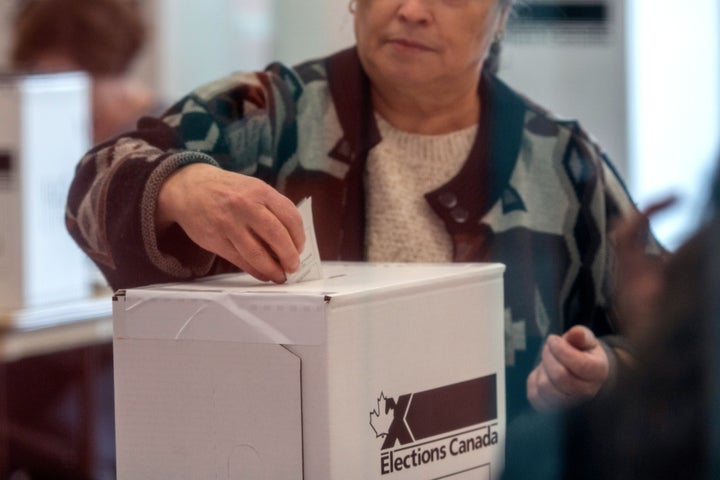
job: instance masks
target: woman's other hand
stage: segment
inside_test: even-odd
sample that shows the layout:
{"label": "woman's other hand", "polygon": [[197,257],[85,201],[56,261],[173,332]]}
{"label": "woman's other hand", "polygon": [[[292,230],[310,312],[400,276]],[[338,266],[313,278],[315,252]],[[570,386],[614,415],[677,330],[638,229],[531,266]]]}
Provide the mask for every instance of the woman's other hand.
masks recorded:
{"label": "woman's other hand", "polygon": [[606,352],[601,343],[587,326],[574,326],[561,336],[549,335],[543,348],[541,362],[527,378],[527,398],[537,411],[550,411],[556,409],[569,407],[594,397],[602,387],[609,375],[609,360]]}
{"label": "woman's other hand", "polygon": [[168,178],[160,189],[156,212],[156,237],[161,238],[163,232],[174,223],[178,224],[197,245],[224,258],[257,279],[282,283],[286,280],[285,272],[295,272],[299,266],[299,255],[304,245],[305,238],[302,220],[296,207],[290,200],[262,181],[248,176],[226,171],[208,164],[192,164],[178,170]]}

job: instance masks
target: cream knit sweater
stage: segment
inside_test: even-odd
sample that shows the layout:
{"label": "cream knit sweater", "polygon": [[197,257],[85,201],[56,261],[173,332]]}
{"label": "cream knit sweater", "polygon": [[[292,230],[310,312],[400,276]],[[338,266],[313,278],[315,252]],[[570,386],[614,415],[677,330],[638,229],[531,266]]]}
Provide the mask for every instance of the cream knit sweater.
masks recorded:
{"label": "cream knit sweater", "polygon": [[434,213],[423,195],[441,186],[458,173],[468,156],[477,132],[477,125],[443,135],[425,135],[409,133],[396,129],[376,113],[376,118],[382,140],[369,154],[366,168],[367,230],[366,237],[367,259],[373,262],[451,262],[453,257],[452,242],[440,218]]}

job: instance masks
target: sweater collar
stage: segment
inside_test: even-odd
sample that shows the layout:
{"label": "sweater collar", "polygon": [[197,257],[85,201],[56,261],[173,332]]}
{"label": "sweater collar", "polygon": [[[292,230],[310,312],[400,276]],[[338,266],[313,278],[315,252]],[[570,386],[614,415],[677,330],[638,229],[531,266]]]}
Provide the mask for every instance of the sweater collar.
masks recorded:
{"label": "sweater collar", "polygon": [[520,148],[526,107],[522,99],[500,80],[493,76],[484,74],[481,78],[478,93],[481,97],[481,110],[478,132],[466,162],[456,176],[444,185],[426,195],[427,200],[439,216],[445,221],[448,231],[456,233],[477,227],[482,218],[497,201],[508,185],[511,174],[516,164]]}
{"label": "sweater collar", "polygon": [[[466,161],[458,174],[444,185],[426,195],[427,201],[445,223],[449,233],[475,231],[482,218],[497,201],[508,185],[511,174],[516,164],[520,148],[526,109],[523,99],[495,76],[483,74],[478,87],[482,108],[477,136]],[[347,152],[333,157],[349,164],[354,171],[361,172],[369,150],[380,142],[381,138],[373,113],[369,79],[362,67],[355,47],[338,52],[327,58],[326,66],[330,92],[345,137],[336,148],[336,153]],[[357,175],[356,201],[362,203],[361,175]]]}
{"label": "sweater collar", "polygon": [[[440,194],[449,190],[456,192],[478,191],[478,174],[490,179],[486,185],[488,208],[498,199],[508,182],[518,156],[526,107],[521,98],[495,76],[483,74],[477,93],[482,97],[482,109],[478,133],[466,163],[457,176],[432,194]],[[379,143],[381,139],[373,114],[369,79],[361,65],[356,48],[352,47],[327,58],[327,71],[330,91],[344,135],[352,151],[356,153],[352,158],[364,158],[369,150]]]}

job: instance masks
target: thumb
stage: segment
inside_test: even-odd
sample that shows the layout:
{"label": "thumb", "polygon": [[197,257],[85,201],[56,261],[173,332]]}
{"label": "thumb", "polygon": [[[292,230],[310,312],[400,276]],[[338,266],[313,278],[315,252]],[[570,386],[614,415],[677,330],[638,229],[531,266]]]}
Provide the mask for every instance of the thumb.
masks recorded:
{"label": "thumb", "polygon": [[592,349],[598,345],[598,341],[592,331],[586,327],[582,326],[574,326],[565,333],[563,337],[569,344],[578,349],[584,351]]}

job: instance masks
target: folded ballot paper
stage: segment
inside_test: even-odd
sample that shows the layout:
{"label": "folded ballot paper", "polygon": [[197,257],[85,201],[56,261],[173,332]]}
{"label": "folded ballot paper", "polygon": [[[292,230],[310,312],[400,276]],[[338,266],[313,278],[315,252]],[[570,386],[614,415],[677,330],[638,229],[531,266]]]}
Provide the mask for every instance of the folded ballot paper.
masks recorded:
{"label": "folded ballot paper", "polygon": [[302,218],[306,240],[304,248],[300,255],[300,265],[297,271],[293,273],[286,273],[286,283],[296,283],[304,281],[317,280],[323,277],[320,257],[314,227],[312,212],[312,203],[310,197],[302,199],[297,206]]}

